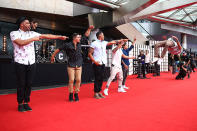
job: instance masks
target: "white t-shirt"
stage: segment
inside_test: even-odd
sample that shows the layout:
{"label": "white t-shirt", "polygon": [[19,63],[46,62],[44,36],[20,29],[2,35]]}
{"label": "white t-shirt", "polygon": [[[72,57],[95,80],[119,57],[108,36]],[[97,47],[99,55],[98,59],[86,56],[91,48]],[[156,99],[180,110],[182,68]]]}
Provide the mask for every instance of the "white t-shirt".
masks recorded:
{"label": "white t-shirt", "polygon": [[32,42],[29,44],[24,46],[20,46],[15,43],[14,44],[14,40],[19,39],[24,40],[32,38],[38,36],[42,35],[33,31],[27,31],[25,32],[19,29],[18,31],[13,31],[10,33],[10,37],[12,41],[14,48],[14,61],[20,64],[29,65],[31,65],[35,63],[35,55],[34,42]]}
{"label": "white t-shirt", "polygon": [[121,48],[120,48],[114,53],[112,53],[112,64],[117,67],[120,68],[121,68],[121,62],[123,53]]}
{"label": "white t-shirt", "polygon": [[90,47],[94,49],[93,56],[94,60],[99,62],[99,64],[105,64],[106,65],[107,64],[107,60],[106,47],[108,42],[107,41],[103,41],[98,40],[94,41],[93,43],[91,43]]}
{"label": "white t-shirt", "polygon": [[150,56],[149,52],[146,56],[145,54],[145,63],[150,63],[151,62],[150,60]]}

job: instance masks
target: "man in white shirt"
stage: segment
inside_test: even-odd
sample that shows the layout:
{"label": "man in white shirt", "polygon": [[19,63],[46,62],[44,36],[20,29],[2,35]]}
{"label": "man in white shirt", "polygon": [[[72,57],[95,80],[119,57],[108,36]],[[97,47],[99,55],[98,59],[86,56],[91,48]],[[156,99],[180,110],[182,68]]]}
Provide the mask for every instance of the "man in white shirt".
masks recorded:
{"label": "man in white shirt", "polygon": [[146,72],[149,73],[150,73],[150,69],[149,71],[151,61],[150,57],[149,50],[146,50],[145,53],[145,60]]}
{"label": "man in white shirt", "polygon": [[121,42],[118,46],[117,44],[117,47],[113,49],[112,54],[113,52],[112,57],[112,62],[111,73],[109,78],[107,82],[106,88],[104,90],[104,94],[107,95],[108,95],[108,90],[111,83],[113,79],[114,79],[117,74],[118,76],[118,92],[126,92],[123,87],[122,84],[123,79],[123,75],[121,63],[122,57],[126,59],[133,59],[136,57],[131,57],[124,55],[121,48],[122,48],[122,45],[126,42],[122,41]]}
{"label": "man in white shirt", "polygon": [[20,17],[17,21],[16,23],[18,26],[19,30],[10,32],[10,36],[14,47],[14,58],[15,66],[17,81],[17,94],[18,110],[19,112],[32,111],[32,110],[29,106],[31,90],[31,86],[35,69],[35,56],[34,41],[38,41],[41,39],[59,39],[64,40],[68,38],[65,36],[61,36],[46,34],[40,34],[33,31],[30,31],[31,27],[28,18],[24,17]]}
{"label": "man in white shirt", "polygon": [[105,65],[107,64],[107,60],[106,47],[107,46],[115,44],[118,42],[120,42],[122,40],[108,42],[106,41],[104,41],[104,35],[102,31],[100,31],[96,33],[96,35],[98,40],[97,40],[92,43],[91,42],[90,49],[88,55],[91,60],[93,63],[93,68],[95,77],[94,86],[94,97],[97,99],[104,98],[104,97],[101,92],[102,88],[103,81],[105,72]]}

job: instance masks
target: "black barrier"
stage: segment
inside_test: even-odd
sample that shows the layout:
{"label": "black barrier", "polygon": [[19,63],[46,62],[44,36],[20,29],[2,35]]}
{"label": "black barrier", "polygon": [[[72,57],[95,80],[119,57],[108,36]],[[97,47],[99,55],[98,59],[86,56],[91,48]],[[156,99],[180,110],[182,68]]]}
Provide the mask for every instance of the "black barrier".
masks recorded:
{"label": "black barrier", "polygon": [[11,63],[12,61],[12,56],[3,54],[0,54],[0,63]]}
{"label": "black barrier", "polygon": [[[67,65],[68,64],[36,64],[36,71],[33,82],[33,87],[47,86],[58,85],[66,85],[68,84]],[[10,64],[2,63],[0,65],[0,90],[3,89],[15,89],[16,87],[16,79],[14,63]],[[83,64],[82,75],[82,83],[86,83],[93,82],[94,78],[94,72],[92,66],[92,64]],[[105,79],[106,81],[110,74],[110,68],[108,67],[106,67],[106,72]]]}

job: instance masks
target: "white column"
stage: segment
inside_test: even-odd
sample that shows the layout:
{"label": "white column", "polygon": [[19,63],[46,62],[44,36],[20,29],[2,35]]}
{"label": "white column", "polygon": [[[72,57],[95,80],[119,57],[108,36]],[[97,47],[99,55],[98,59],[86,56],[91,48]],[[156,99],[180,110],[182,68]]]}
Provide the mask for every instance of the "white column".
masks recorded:
{"label": "white column", "polygon": [[181,34],[182,47],[185,49],[187,49],[187,35],[185,34]]}

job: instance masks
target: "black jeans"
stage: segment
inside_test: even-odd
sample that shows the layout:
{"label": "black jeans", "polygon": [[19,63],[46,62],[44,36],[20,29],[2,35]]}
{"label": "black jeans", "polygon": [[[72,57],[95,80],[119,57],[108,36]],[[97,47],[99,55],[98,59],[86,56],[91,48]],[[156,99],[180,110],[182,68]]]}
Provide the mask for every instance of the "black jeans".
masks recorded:
{"label": "black jeans", "polygon": [[31,87],[33,79],[33,77],[35,72],[36,66],[35,64],[31,65],[25,65],[17,63],[15,63],[15,68],[17,80],[17,102],[20,104],[24,103],[22,102],[28,103],[30,101]]}
{"label": "black jeans", "polygon": [[179,79],[184,79],[184,78],[186,75],[187,74],[186,71],[183,70],[182,69],[176,77],[177,81]]}
{"label": "black jeans", "polygon": [[150,69],[150,63],[145,63],[146,69],[147,74],[151,72]]}
{"label": "black jeans", "polygon": [[145,70],[146,72],[146,68],[145,64],[142,64],[141,68],[144,79],[146,77]]}
{"label": "black jeans", "polygon": [[127,78],[129,69],[127,69],[123,66],[125,65],[122,65],[123,76],[123,80],[122,85],[125,85],[126,79]]}
{"label": "black jeans", "polygon": [[156,61],[154,64],[154,75],[156,76],[160,76],[160,66],[159,63],[158,65]]}
{"label": "black jeans", "polygon": [[175,74],[176,72],[176,67],[177,69],[176,65],[177,66],[174,60],[172,62],[172,74]]}
{"label": "black jeans", "polygon": [[94,91],[95,93],[99,93],[102,89],[103,80],[104,80],[105,69],[105,65],[104,64],[99,66],[98,66],[94,64],[93,63],[93,68],[95,77],[94,86]]}

